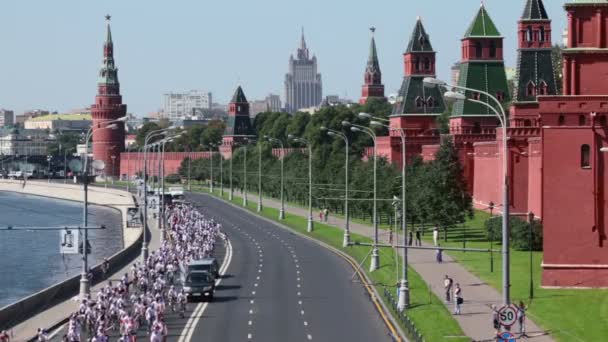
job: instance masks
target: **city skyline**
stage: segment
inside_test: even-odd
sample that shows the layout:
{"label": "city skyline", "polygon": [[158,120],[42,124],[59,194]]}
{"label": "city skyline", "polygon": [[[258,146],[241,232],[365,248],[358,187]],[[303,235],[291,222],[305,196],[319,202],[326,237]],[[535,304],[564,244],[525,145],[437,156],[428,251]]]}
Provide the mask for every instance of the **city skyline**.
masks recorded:
{"label": "city skyline", "polygon": [[[337,94],[357,101],[369,48],[368,27],[378,27],[376,41],[387,95],[397,93],[402,80],[402,57],[417,15],[421,16],[438,52],[437,61],[438,77],[449,80],[450,68],[459,58],[461,37],[479,5],[479,0],[469,0],[441,5],[446,11],[436,12],[436,2],[395,4],[393,10],[365,11],[352,7],[347,20],[330,13],[318,13],[314,24],[305,13],[291,13],[287,19],[280,15],[290,7],[274,0],[242,5],[261,15],[235,14],[233,21],[224,22],[212,17],[194,26],[186,18],[191,15],[164,4],[155,4],[143,15],[138,4],[122,4],[115,0],[103,5],[83,4],[71,1],[53,6],[43,3],[33,8],[20,3],[4,4],[5,17],[0,23],[0,32],[19,32],[19,36],[4,34],[5,55],[2,72],[12,81],[0,84],[0,107],[19,112],[33,108],[45,108],[62,112],[85,105],[95,89],[89,85],[94,83],[99,62],[97,52],[103,43],[103,17],[107,12],[113,15],[114,37],[125,99],[133,113],[140,116],[156,111],[161,107],[157,99],[168,90],[208,89],[220,103],[227,103],[237,85],[242,85],[252,99],[262,99],[269,93],[283,93],[283,79],[289,55],[295,52],[302,25],[306,28],[307,41],[319,59],[319,67],[324,77],[325,94]],[[513,67],[516,62],[515,23],[521,14],[521,6],[510,6],[495,0],[488,0],[485,4],[505,39],[506,65]],[[565,20],[561,2],[547,3],[547,10],[554,21],[553,41],[560,42]],[[188,42],[203,34],[207,34],[206,45],[198,45]],[[213,4],[206,10],[217,11],[229,10],[226,4]],[[273,8],[270,14],[259,12],[264,8]],[[320,6],[320,1],[313,0],[309,6]],[[29,18],[26,27],[21,18]],[[189,1],[190,6],[202,6]],[[341,4],[326,4],[332,8]],[[41,50],[47,58],[40,58]]]}

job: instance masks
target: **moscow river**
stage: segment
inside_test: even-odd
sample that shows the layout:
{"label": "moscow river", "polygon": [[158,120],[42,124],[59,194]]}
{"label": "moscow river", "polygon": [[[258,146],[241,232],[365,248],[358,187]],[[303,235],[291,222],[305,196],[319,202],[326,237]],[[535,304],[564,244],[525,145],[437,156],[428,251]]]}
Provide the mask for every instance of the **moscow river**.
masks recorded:
{"label": "moscow river", "polygon": [[[59,251],[60,232],[56,231],[12,231],[0,230],[0,308],[5,306],[76,274],[80,274],[82,267],[82,255],[61,255]],[[82,203],[0,191],[0,227],[13,226],[17,227],[32,226],[78,226],[82,224]],[[89,267],[94,266],[106,257],[118,252],[123,247],[123,238],[120,213],[114,209],[97,206],[89,206],[89,226],[106,225],[107,230],[89,230],[89,239],[92,249],[89,259]]]}

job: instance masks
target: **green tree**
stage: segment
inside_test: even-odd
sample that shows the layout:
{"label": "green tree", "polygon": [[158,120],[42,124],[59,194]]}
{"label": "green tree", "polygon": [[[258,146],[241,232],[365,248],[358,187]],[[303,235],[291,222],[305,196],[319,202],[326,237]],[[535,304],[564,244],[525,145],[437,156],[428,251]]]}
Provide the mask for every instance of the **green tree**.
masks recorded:
{"label": "green tree", "polygon": [[[143,147],[145,142],[145,138],[148,133],[161,129],[159,125],[153,122],[146,122],[137,132],[136,139],[136,143],[138,147]],[[149,141],[153,142],[161,139],[158,136],[157,138],[153,138]]]}
{"label": "green tree", "polygon": [[65,133],[58,135],[55,141],[49,145],[48,149],[48,153],[53,156],[62,156],[66,151],[69,153],[75,153],[77,145],[84,140],[80,134],[73,133]]}

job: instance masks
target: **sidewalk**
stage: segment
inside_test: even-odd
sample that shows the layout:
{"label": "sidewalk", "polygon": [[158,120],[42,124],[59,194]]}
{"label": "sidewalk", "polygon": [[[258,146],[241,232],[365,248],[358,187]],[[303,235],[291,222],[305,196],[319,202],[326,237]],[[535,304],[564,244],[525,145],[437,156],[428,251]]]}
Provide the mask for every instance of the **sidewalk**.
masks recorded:
{"label": "sidewalk", "polygon": [[[453,316],[459,324],[466,335],[477,341],[494,341],[494,331],[492,327],[492,319],[491,304],[501,307],[502,297],[499,292],[468,271],[444,252],[443,264],[438,264],[435,259],[435,250],[409,250],[408,255],[409,266],[413,268],[424,280],[439,298],[445,298],[445,293],[443,287],[443,280],[445,275],[449,275],[455,283],[459,283],[462,289],[462,294],[465,301],[462,307],[462,315]],[[536,336],[527,338],[532,341],[549,342],[554,340],[549,336],[537,336],[542,334],[542,330],[531,320],[527,319],[526,328],[528,335]],[[373,227],[357,223],[349,222],[351,233],[373,238]],[[285,212],[304,217],[308,217],[308,209],[295,206],[285,203]],[[344,219],[330,215],[327,224],[344,229]],[[262,204],[267,207],[280,208],[280,201],[265,197]],[[379,231],[379,242],[388,244],[388,233],[384,231]],[[249,200],[257,202],[257,194],[248,193]],[[447,310],[453,312],[453,304],[446,303]],[[402,235],[394,237],[395,241],[402,241]],[[235,189],[234,194],[238,196],[243,195]],[[513,331],[517,331],[519,325],[515,324]],[[317,217],[313,214],[313,218],[318,222]],[[429,246],[423,242],[423,246]],[[368,267],[369,263],[363,266]]]}
{"label": "sidewalk", "polygon": [[[48,328],[58,324],[58,323],[67,318],[70,314],[78,309],[79,303],[76,296],[34,316],[26,321],[19,324],[12,328],[12,342],[24,342],[36,336],[38,328]],[[107,280],[119,281],[123,274],[130,272],[130,268],[134,261],[140,261],[142,257],[138,257],[123,268],[112,274],[106,280],[102,281],[91,287],[91,296],[94,298],[99,289],[106,284]],[[147,236],[149,252],[156,250],[160,245],[160,231],[156,227],[156,220],[149,219],[149,233]],[[48,331],[49,335],[54,331]],[[92,267],[95,265],[89,265]]]}

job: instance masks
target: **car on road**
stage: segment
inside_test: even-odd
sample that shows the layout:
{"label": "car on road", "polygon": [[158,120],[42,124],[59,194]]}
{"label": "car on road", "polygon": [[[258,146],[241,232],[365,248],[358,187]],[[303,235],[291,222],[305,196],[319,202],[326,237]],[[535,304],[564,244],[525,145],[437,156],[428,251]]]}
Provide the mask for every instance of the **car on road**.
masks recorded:
{"label": "car on road", "polygon": [[194,271],[188,273],[186,277],[183,285],[183,289],[187,296],[188,301],[191,301],[196,298],[212,300],[214,295],[215,287],[215,280],[212,274],[208,272],[204,271]]}
{"label": "car on road", "polygon": [[198,260],[191,261],[187,266],[187,273],[198,271],[205,271],[211,274],[214,278],[214,279],[219,277],[219,265],[217,259],[212,257],[208,258],[205,258]]}

